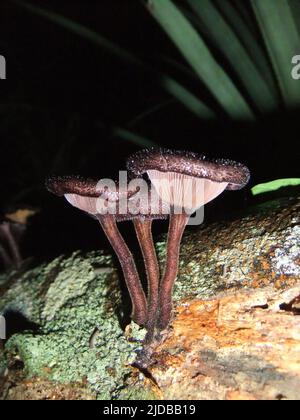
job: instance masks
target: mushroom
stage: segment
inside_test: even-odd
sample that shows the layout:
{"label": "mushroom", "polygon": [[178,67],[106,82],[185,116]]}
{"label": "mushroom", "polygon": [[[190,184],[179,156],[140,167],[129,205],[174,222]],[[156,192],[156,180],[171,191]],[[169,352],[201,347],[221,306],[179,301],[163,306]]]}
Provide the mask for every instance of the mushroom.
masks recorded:
{"label": "mushroom", "polygon": [[170,211],[170,208],[168,204],[163,202],[157,194],[155,189],[151,188],[146,191],[142,191],[138,193],[133,198],[134,201],[140,196],[142,205],[140,207],[140,212],[132,218],[136,234],[143,256],[147,279],[147,319],[146,326],[148,333],[146,337],[146,341],[151,341],[153,335],[158,307],[159,278],[160,276],[159,266],[153,240],[152,231],[152,226],[153,220],[162,219],[166,219]]}
{"label": "mushroom", "polygon": [[[107,192],[107,188],[100,188],[98,182],[94,180],[68,176],[69,177],[50,177],[46,182],[47,189],[58,196],[65,196],[69,203],[78,208],[88,213],[97,217],[107,237],[118,257],[132,302],[132,318],[138,325],[144,325],[147,318],[147,308],[145,295],[141,285],[139,277],[133,257],[118,228],[116,222],[116,215],[108,213],[106,214],[99,214],[97,207],[103,203],[99,199],[104,193],[108,196],[112,196],[117,200],[119,195],[123,195],[123,192]],[[128,194],[133,195],[133,191]]]}
{"label": "mushroom", "polygon": [[[98,219],[120,262],[132,303],[132,318],[137,324],[147,326],[152,312],[156,311],[158,299],[158,285],[159,277],[158,264],[153,242],[151,230],[153,219],[165,218],[168,210],[157,197],[153,200],[154,194],[149,194],[148,189],[139,191],[141,187],[137,183],[131,188],[126,186],[120,187],[108,179],[98,181],[69,176],[67,177],[50,177],[46,182],[46,188],[56,195],[63,196],[74,206],[94,216]],[[148,307],[133,257],[118,228],[117,222],[133,220],[136,233],[144,258],[148,282]]]}
{"label": "mushroom", "polygon": [[127,169],[137,176],[141,176],[146,173],[154,186],[160,198],[171,206],[165,266],[164,272],[159,289],[159,298],[157,318],[157,329],[164,330],[170,322],[172,309],[172,290],[178,271],[180,244],[185,227],[192,213],[218,196],[226,189],[235,190],[243,188],[248,182],[250,175],[248,168],[242,164],[229,160],[220,159],[216,160],[209,160],[204,156],[190,152],[176,151],[165,149],[151,149],[138,152],[130,157],[127,162]]}
{"label": "mushroom", "polygon": [[[147,282],[147,318],[144,325],[148,331],[145,341],[151,341],[155,327],[156,315],[158,308],[158,302],[159,280],[160,275],[158,262],[153,240],[152,231],[152,226],[153,220],[166,219],[170,212],[170,207],[167,203],[162,201],[154,188],[149,185],[143,180],[139,178],[131,181],[136,187],[131,189],[137,193],[122,197],[116,202],[117,206],[115,210],[116,217],[116,221],[120,222],[128,220],[132,220],[136,234],[142,253],[146,272]],[[126,214],[120,210],[124,200],[128,206]],[[103,194],[107,198],[107,193]],[[110,202],[111,198],[107,200]]]}

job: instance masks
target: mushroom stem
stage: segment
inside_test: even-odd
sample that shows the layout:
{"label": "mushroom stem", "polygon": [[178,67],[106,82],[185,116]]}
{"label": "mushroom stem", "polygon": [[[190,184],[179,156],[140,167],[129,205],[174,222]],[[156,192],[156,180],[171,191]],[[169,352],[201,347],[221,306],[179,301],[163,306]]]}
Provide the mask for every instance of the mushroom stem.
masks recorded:
{"label": "mushroom stem", "polygon": [[134,261],[133,257],[119,230],[117,226],[115,216],[113,215],[107,214],[105,215],[98,215],[98,219],[108,239],[117,255],[122,268],[126,283],[132,303],[132,311],[131,318],[139,325],[145,325],[147,318],[147,305],[145,296]]}
{"label": "mushroom stem", "polygon": [[133,219],[133,221],[136,233],[140,246],[143,256],[146,271],[148,286],[148,296],[147,300],[148,304],[148,310],[147,321],[146,326],[149,334],[152,334],[155,326],[158,304],[159,275],[159,267],[156,253],[153,240],[152,231],[152,220]]}
{"label": "mushroom stem", "polygon": [[177,276],[179,261],[180,245],[183,233],[189,218],[186,214],[171,214],[170,217],[167,245],[167,250],[165,268],[164,274],[161,283],[159,293],[159,307],[157,324],[157,328],[161,330],[165,329],[170,322],[172,309],[172,292],[174,283]]}

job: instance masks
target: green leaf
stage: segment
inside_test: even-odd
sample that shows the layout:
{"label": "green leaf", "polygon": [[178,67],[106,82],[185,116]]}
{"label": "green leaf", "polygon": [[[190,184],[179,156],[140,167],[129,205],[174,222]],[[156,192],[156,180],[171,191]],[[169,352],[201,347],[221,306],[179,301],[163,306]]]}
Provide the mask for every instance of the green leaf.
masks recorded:
{"label": "green leaf", "polygon": [[174,79],[165,74],[158,72],[142,61],[142,60],[132,53],[125,49],[120,47],[96,32],[88,28],[61,15],[20,0],[10,0],[18,5],[26,9],[30,12],[40,16],[84,38],[109,52],[118,58],[132,65],[138,66],[147,73],[151,74],[158,83],[170,94],[185,106],[189,110],[199,117],[202,118],[214,118],[215,114],[211,109],[197,98],[182,85]]}
{"label": "green leaf", "polygon": [[255,118],[253,112],[230,78],[214,58],[206,44],[188,20],[174,4],[171,0],[148,0],[148,9],[169,36],[193,69],[225,111],[234,119],[245,119],[252,120]]}
{"label": "green leaf", "polygon": [[251,189],[253,195],[257,195],[273,191],[275,191],[283,187],[288,187],[300,185],[300,178],[291,178],[289,179],[281,179],[275,180],[265,183],[259,184],[255,186]]}
{"label": "green leaf", "polygon": [[271,65],[264,50],[258,41],[257,36],[254,35],[247,24],[250,21],[249,13],[247,23],[243,19],[239,12],[230,1],[219,0],[215,0],[215,2],[223,16],[239,39],[241,43],[242,43],[257,69],[268,84],[270,89],[272,90],[277,100],[281,97],[278,90],[278,86],[275,80]]}
{"label": "green leaf", "polygon": [[277,102],[275,97],[265,80],[257,69],[240,40],[218,10],[210,0],[187,0],[190,6],[199,17],[201,22],[205,29],[205,33],[211,40],[214,44],[223,54],[231,65],[233,70],[237,75],[255,104],[263,114],[274,110],[277,106]]}
{"label": "green leaf", "polygon": [[249,10],[251,10],[251,6],[249,2],[249,0],[225,0],[226,2],[230,2],[237,11],[241,17],[244,22],[252,33],[254,36],[257,32],[256,23],[254,18],[253,20],[251,16],[249,16]]}
{"label": "green leaf", "polygon": [[299,0],[289,0],[289,3],[295,22],[296,25],[298,30],[298,33],[300,33],[300,4]]}
{"label": "green leaf", "polygon": [[264,38],[265,43],[269,53],[281,90],[284,101],[287,107],[292,107],[300,104],[300,84],[298,80],[294,80],[291,75],[292,67],[291,61],[293,56],[299,54],[300,44],[300,39],[295,20],[295,13],[294,15],[287,0],[250,0]]}
{"label": "green leaf", "polygon": [[184,86],[180,84],[175,80],[171,78],[162,78],[162,84],[167,91],[174,97],[184,104],[185,104],[186,108],[193,112],[196,116],[208,119],[212,119],[216,116],[211,109],[207,105],[201,101],[193,94],[187,90]]}

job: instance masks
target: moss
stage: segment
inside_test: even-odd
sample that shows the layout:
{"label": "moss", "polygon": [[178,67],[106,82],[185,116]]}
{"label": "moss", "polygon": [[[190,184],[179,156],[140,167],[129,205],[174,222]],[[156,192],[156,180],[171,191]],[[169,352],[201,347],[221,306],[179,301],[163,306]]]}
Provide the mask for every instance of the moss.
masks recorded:
{"label": "moss", "polygon": [[121,313],[121,299],[117,277],[110,258],[93,253],[86,257],[77,253],[67,259],[59,258],[50,263],[31,270],[22,276],[1,299],[0,312],[13,309],[20,312],[31,321],[38,323],[39,327],[38,334],[27,331],[13,335],[6,344],[6,354],[18,352],[25,365],[25,372],[28,377],[36,376],[65,383],[86,381],[91,389],[96,392],[99,398],[117,398],[120,387],[124,380],[131,372],[131,364],[140,345],[140,341],[128,342],[119,324]]}
{"label": "moss", "polygon": [[155,393],[149,386],[149,389],[146,388],[138,385],[133,385],[135,386],[127,386],[120,391],[119,398],[122,400],[158,400],[157,393]]}
{"label": "moss", "polygon": [[0,351],[0,377],[4,375],[5,371],[7,366],[5,357],[4,356],[3,352]]}

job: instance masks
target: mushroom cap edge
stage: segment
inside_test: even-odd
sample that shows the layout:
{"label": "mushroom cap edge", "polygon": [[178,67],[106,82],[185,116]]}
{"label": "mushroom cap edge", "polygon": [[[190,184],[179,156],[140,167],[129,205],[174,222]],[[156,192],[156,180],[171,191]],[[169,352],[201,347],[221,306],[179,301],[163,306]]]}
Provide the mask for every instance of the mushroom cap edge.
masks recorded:
{"label": "mushroom cap edge", "polygon": [[247,166],[235,161],[227,159],[208,159],[206,156],[192,152],[166,149],[161,148],[157,149],[154,148],[150,149],[144,149],[134,154],[127,159],[127,169],[135,175],[140,176],[150,170],[158,170],[162,172],[176,172],[195,177],[209,179],[216,182],[228,182],[227,190],[237,190],[243,188],[248,182],[250,178],[250,172]]}

